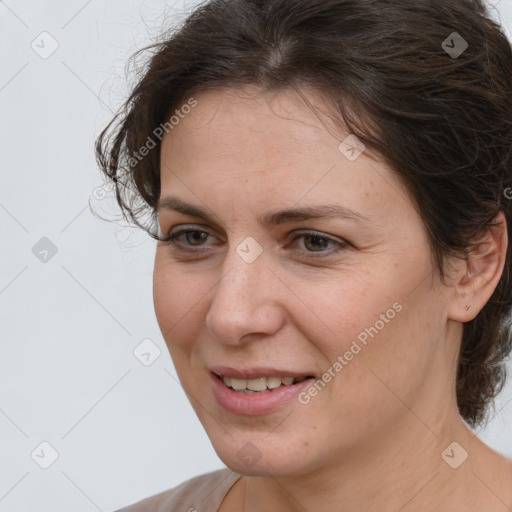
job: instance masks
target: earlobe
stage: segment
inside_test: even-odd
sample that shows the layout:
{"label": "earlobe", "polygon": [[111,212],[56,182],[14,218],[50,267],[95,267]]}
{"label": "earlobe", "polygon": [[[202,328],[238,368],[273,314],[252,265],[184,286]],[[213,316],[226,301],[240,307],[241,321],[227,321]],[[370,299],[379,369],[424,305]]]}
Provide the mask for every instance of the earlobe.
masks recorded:
{"label": "earlobe", "polygon": [[503,272],[507,252],[508,240],[506,219],[502,211],[493,220],[494,225],[487,228],[482,234],[475,247],[469,255],[467,261],[462,266],[453,288],[453,299],[449,305],[448,316],[451,320],[463,323],[473,320],[486,304],[494,292],[499,282]]}

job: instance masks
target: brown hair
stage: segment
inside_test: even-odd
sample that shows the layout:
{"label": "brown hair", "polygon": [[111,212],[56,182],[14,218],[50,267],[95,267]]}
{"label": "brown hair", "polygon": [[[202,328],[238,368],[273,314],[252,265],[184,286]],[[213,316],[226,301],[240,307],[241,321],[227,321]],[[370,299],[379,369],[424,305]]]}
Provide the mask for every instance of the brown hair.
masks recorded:
{"label": "brown hair", "polygon": [[[137,52],[133,57],[149,49],[153,52],[127,102],[96,140],[97,161],[105,176],[115,184],[116,197],[124,217],[146,230],[151,237],[158,239],[156,207],[160,194],[160,147],[162,127],[170,131],[169,116],[194,93],[213,88],[232,88],[255,84],[268,92],[311,85],[332,100],[333,113],[369,148],[381,155],[406,187],[426,227],[435,266],[444,284],[443,262],[445,256],[467,257],[482,231],[492,225],[498,212],[503,211],[507,220],[508,238],[512,242],[512,49],[499,24],[491,20],[481,1],[459,0],[214,0],[201,4],[182,24],[162,41]],[[511,310],[512,302],[511,258],[512,246],[509,242],[503,275],[490,299],[474,319],[464,324],[457,376],[456,392],[460,415],[472,426],[483,423],[488,405],[503,387],[506,373],[504,363],[512,348]],[[152,149],[141,159],[139,150],[151,142]],[[146,212],[150,214],[150,227],[139,221]],[[464,50],[459,56],[449,50]]]}

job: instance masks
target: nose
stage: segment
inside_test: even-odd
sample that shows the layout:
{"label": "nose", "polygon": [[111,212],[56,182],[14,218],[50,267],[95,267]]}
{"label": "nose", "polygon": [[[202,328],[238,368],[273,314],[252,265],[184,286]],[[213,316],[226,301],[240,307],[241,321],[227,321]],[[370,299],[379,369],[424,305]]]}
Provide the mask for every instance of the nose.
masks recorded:
{"label": "nose", "polygon": [[266,265],[264,253],[251,263],[247,263],[234,250],[226,257],[223,269],[223,276],[214,288],[212,300],[206,316],[206,326],[211,335],[225,344],[237,345],[248,341],[256,336],[262,337],[272,335],[278,332],[284,323],[284,312],[278,300],[282,293],[282,283]]}

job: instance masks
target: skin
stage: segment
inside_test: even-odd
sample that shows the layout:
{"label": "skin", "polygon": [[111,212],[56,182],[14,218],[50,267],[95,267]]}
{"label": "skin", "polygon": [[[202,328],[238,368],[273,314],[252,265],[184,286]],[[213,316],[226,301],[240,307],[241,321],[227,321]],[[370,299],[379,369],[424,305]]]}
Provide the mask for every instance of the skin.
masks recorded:
{"label": "skin", "polygon": [[[500,227],[483,234],[484,247],[468,262],[452,260],[447,287],[441,283],[430,258],[424,224],[393,171],[368,149],[352,163],[337,148],[349,133],[332,129],[327,117],[317,116],[292,89],[270,94],[248,87],[236,90],[207,90],[195,96],[199,104],[164,137],[161,155],[162,198],[171,195],[213,212],[214,223],[163,208],[157,213],[162,237],[185,226],[210,235],[180,236],[182,250],[158,242],[154,272],[154,302],[157,319],[182,384],[219,457],[231,470],[244,475],[231,489],[220,508],[221,512],[363,510],[427,512],[436,509],[503,511],[512,508],[512,462],[484,445],[466,426],[457,411],[454,383],[463,324],[475,317],[489,299],[502,274],[507,241],[504,217]],[[243,417],[226,412],[215,400],[209,379],[209,365],[268,366],[322,375],[350,348],[352,341],[397,302],[403,307],[306,406],[294,399],[281,410],[261,416]],[[270,227],[257,220],[270,210],[327,204],[343,205],[368,217],[372,223],[360,224],[341,218],[289,222]],[[468,451],[468,459],[453,470],[440,455],[454,441]],[[235,250],[248,237],[254,238],[264,251],[253,263],[246,263]],[[262,455],[255,466],[248,467],[236,454],[250,441]],[[349,243],[336,253],[337,244],[305,237],[293,240],[300,230],[312,230],[322,236]],[[302,89],[314,106],[327,112],[325,100],[313,90]],[[462,457],[458,447],[453,456]]]}

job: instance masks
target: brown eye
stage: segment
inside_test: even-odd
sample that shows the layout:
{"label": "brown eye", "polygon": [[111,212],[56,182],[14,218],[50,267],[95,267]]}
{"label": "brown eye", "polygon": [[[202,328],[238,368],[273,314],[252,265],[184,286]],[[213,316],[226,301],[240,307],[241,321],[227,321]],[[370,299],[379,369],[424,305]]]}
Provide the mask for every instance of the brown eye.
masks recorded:
{"label": "brown eye", "polygon": [[201,245],[201,242],[203,242],[210,236],[208,233],[197,231],[188,231],[181,234],[185,235],[185,240],[192,245]]}
{"label": "brown eye", "polygon": [[210,237],[214,238],[213,235],[203,231],[195,229],[182,229],[172,233],[171,233],[161,240],[162,243],[173,246],[178,250],[187,250],[186,247],[202,247],[206,245],[204,242]]}
{"label": "brown eye", "polygon": [[321,251],[328,248],[327,245],[333,241],[317,235],[303,235],[304,247],[309,251],[315,251],[313,252]]}
{"label": "brown eye", "polygon": [[302,239],[302,243],[296,244],[300,247],[297,249],[293,249],[294,252],[301,253],[300,256],[305,258],[326,257],[330,256],[348,247],[349,244],[341,240],[336,240],[318,233],[312,232],[303,232],[296,235],[292,242],[292,244]]}

